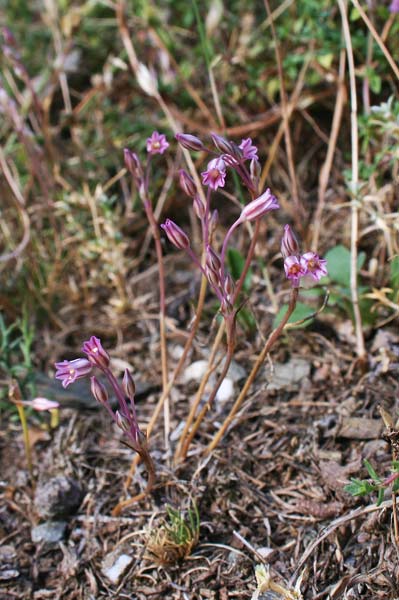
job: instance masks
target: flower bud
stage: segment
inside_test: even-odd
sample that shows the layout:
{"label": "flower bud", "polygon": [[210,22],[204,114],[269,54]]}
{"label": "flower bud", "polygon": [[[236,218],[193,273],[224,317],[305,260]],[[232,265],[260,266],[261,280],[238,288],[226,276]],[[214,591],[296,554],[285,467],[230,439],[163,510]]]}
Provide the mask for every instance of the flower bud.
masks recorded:
{"label": "flower bud", "polygon": [[107,404],[108,402],[108,393],[104,385],[94,376],[90,378],[91,384],[91,390],[92,394],[97,401],[101,404]]}
{"label": "flower bud", "polygon": [[280,207],[275,197],[268,188],[263,194],[256,199],[252,201],[247,205],[243,209],[240,216],[240,221],[250,221],[255,220],[259,218],[268,212],[276,209],[281,208]]}
{"label": "flower bud", "polygon": [[92,336],[88,341],[84,342],[82,348],[83,352],[87,355],[88,360],[93,364],[99,368],[103,370],[109,367],[110,359],[109,355],[104,349],[99,338]]}
{"label": "flower bud", "polygon": [[180,185],[184,192],[190,197],[194,198],[197,194],[197,189],[193,180],[184,169],[180,169],[182,170],[179,170],[179,179]]}
{"label": "flower bud", "polygon": [[214,144],[219,151],[228,155],[233,155],[234,157],[234,150],[233,143],[223,137],[218,135],[214,133],[211,133],[211,137]]}
{"label": "flower bud", "polygon": [[207,265],[205,265],[205,271],[207,279],[211,285],[212,285],[216,288],[218,288],[220,283],[219,275],[211,268]]}
{"label": "flower bud", "polygon": [[115,420],[117,425],[122,431],[127,432],[130,430],[131,426],[129,419],[125,416],[121,414],[119,410],[115,410]]}
{"label": "flower bud", "polygon": [[138,182],[142,181],[143,177],[143,172],[142,168],[141,163],[136,153],[133,152],[126,147],[124,150],[124,155],[125,165],[128,170],[131,174]]}
{"label": "flower bud", "polygon": [[216,273],[218,273],[221,267],[221,262],[218,255],[217,254],[212,248],[210,245],[207,245],[206,250],[206,265],[212,270]]}
{"label": "flower bud", "polygon": [[227,299],[230,300],[230,299],[234,292],[235,286],[232,278],[230,274],[227,274],[223,285],[224,292]]}
{"label": "flower bud", "polygon": [[233,308],[232,303],[231,305],[230,301],[225,298],[223,298],[221,302],[220,309],[221,313],[225,316],[227,316],[232,313]]}
{"label": "flower bud", "polygon": [[216,229],[218,225],[219,219],[219,214],[217,209],[215,209],[212,213],[209,224],[209,228],[210,236],[212,236]]}
{"label": "flower bud", "polygon": [[200,151],[205,149],[205,148],[201,140],[197,137],[190,134],[183,134],[179,133],[175,135],[175,137],[180,145],[184,148],[189,150]]}
{"label": "flower bud", "polygon": [[169,219],[166,219],[165,223],[160,225],[165,232],[169,240],[176,248],[181,249],[185,249],[190,246],[190,242],[188,237],[185,233],[179,226]]}
{"label": "flower bud", "polygon": [[199,195],[197,194],[196,194],[193,199],[193,208],[195,213],[197,217],[201,220],[204,218],[206,210],[204,205]]}
{"label": "flower bud", "polygon": [[257,188],[261,173],[261,167],[259,161],[255,158],[251,160],[250,165],[250,174],[252,182],[255,184],[256,190]]}
{"label": "flower bud", "polygon": [[125,368],[125,370],[122,382],[123,389],[125,393],[126,396],[132,401],[134,400],[135,394],[135,390],[136,390],[134,381],[132,376],[129,370]]}
{"label": "flower bud", "polygon": [[300,251],[298,241],[290,226],[287,223],[284,227],[284,232],[283,237],[281,243],[281,253],[284,259],[290,256],[298,256]]}

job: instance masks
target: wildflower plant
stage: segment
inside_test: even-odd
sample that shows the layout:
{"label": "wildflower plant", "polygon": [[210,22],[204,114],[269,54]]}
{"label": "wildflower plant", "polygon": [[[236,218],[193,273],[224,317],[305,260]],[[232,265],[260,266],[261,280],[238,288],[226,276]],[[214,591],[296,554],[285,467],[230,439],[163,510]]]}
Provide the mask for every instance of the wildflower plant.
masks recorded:
{"label": "wildflower plant", "polygon": [[[170,147],[165,135],[156,131],[147,139],[147,163],[143,165],[137,154],[125,148],[125,164],[138,190],[151,228],[156,250],[159,272],[160,318],[160,335],[163,391],[147,430],[147,437],[163,405],[164,409],[166,447],[169,442],[169,407],[167,403],[168,394],[183,365],[200,320],[206,287],[210,288],[217,299],[222,319],[212,347],[207,370],[200,384],[175,451],[175,461],[183,460],[204,417],[211,408],[232,361],[237,341],[236,330],[237,315],[246,301],[242,293],[253,256],[260,229],[261,220],[281,207],[271,189],[260,189],[260,166],[257,148],[249,137],[238,144],[217,134],[211,134],[212,145],[208,145],[194,135],[180,133],[175,136],[184,151],[200,152],[208,158],[200,179],[195,171],[190,174],[183,169],[179,171],[180,186],[191,202],[193,211],[199,221],[202,238],[199,251],[193,244],[188,233],[168,217],[159,227],[155,217],[150,196],[150,166],[154,155],[162,154]],[[163,263],[160,230],[177,250],[184,251],[201,273],[201,289],[195,319],[181,358],[170,379],[167,366],[166,308]],[[100,404],[104,405],[115,422],[125,433],[129,445],[145,461],[149,475],[149,489],[154,478],[154,467],[147,449],[146,439],[138,427],[134,401],[134,385],[130,372],[125,372],[121,387],[109,368],[109,357],[98,338],[94,336],[82,345],[86,357],[58,363],[56,377],[60,379],[64,387],[89,374],[95,366],[104,374],[119,402],[119,408],[115,413],[109,405],[107,389],[95,376],[91,377],[93,394]],[[299,244],[290,226],[286,225],[283,233],[281,247],[286,277],[291,283],[290,301],[285,315],[269,336],[228,416],[214,437],[207,450],[211,451],[219,442],[234,418],[267,355],[295,309],[300,286],[314,285],[327,273],[326,261],[313,252],[300,253]],[[239,214],[227,229],[220,247],[215,244],[215,230],[218,225],[218,214],[212,205],[213,195],[223,190],[232,171],[249,195],[249,201],[242,206]],[[229,252],[236,230],[248,223],[253,224],[253,232],[248,251],[239,276],[234,278],[227,268]],[[217,352],[224,334],[226,338],[226,354],[218,377],[205,403],[201,403],[210,375],[217,367]],[[114,509],[114,515],[130,504],[132,500],[125,500]],[[134,469],[133,464],[126,483],[127,488]]]}
{"label": "wildflower plant", "polygon": [[64,389],[78,380],[91,375],[94,369],[99,370],[108,382],[119,404],[118,409],[114,411],[109,401],[109,394],[104,384],[95,374],[90,377],[92,394],[99,404],[105,408],[115,423],[122,431],[125,437],[125,444],[140,455],[148,471],[148,483],[146,493],[150,490],[154,482],[155,472],[153,463],[147,448],[146,439],[138,424],[135,403],[135,386],[133,378],[129,370],[125,369],[121,384],[115,377],[110,367],[110,356],[103,347],[99,338],[91,336],[89,340],[83,343],[82,350],[87,358],[79,358],[55,363],[56,371],[55,377],[61,381]]}

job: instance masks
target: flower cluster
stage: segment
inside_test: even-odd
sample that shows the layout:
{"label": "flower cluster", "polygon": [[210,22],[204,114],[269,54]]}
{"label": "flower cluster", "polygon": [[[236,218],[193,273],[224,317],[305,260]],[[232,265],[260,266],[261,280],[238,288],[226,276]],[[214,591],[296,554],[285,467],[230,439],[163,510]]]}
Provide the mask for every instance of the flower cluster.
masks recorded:
{"label": "flower cluster", "polygon": [[119,403],[119,409],[114,411],[109,402],[109,397],[107,389],[100,379],[95,376],[91,376],[91,392],[97,401],[104,406],[114,421],[127,437],[129,446],[139,453],[143,452],[145,436],[140,430],[137,421],[135,405],[135,385],[130,371],[126,368],[121,385],[117,380],[110,369],[110,357],[103,347],[99,338],[93,336],[83,343],[82,350],[87,358],[79,358],[55,363],[56,371],[55,377],[61,381],[64,388],[78,380],[87,376],[92,372],[93,368],[98,368],[104,375],[111,387]]}
{"label": "flower cluster", "polygon": [[291,282],[293,287],[309,287],[320,280],[323,276],[327,275],[326,260],[320,257],[315,253],[310,251],[300,255],[298,242],[289,225],[285,225],[283,238],[281,244],[281,250],[284,260],[284,267],[286,276]]}
{"label": "flower cluster", "polygon": [[[182,190],[192,199],[194,211],[201,223],[205,259],[205,267],[192,250],[189,238],[177,224],[168,219],[161,226],[170,242],[178,249],[184,249],[204,274],[219,300],[222,314],[226,317],[233,316],[237,291],[235,283],[225,269],[225,261],[228,243],[235,229],[246,221],[256,221],[271,211],[279,208],[278,201],[269,189],[259,193],[259,172],[258,150],[250,138],[243,139],[239,145],[234,142],[216,134],[210,135],[215,149],[209,148],[198,138],[190,134],[177,134],[176,138],[181,146],[187,150],[201,151],[214,156],[208,161],[206,169],[201,173],[203,185],[207,187],[206,194],[200,194],[194,181],[185,170],[179,170],[179,179]],[[210,202],[212,193],[225,186],[228,168],[235,170],[243,184],[250,192],[252,200],[243,207],[239,216],[227,231],[220,254],[212,247],[212,235],[217,219],[217,211],[211,211]]]}

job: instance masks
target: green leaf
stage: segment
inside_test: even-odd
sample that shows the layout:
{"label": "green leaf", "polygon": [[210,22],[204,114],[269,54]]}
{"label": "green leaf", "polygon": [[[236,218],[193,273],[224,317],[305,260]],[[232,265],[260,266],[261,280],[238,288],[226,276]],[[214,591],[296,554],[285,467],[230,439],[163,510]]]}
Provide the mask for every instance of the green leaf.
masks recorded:
{"label": "green leaf", "polygon": [[399,291],[399,256],[395,256],[390,262],[390,279],[391,285],[393,289],[395,292]]}
{"label": "green leaf", "polygon": [[[350,275],[351,253],[344,245],[337,245],[326,253],[325,257],[327,261],[328,271],[330,279],[335,282],[340,284],[345,287],[350,288]],[[359,270],[363,266],[366,256],[364,252],[358,254],[357,263],[357,269]]]}
{"label": "green leaf", "polygon": [[[229,270],[233,278],[236,282],[240,277],[243,271],[245,263],[245,259],[241,253],[237,249],[229,248],[227,254],[227,259]],[[249,269],[246,275],[244,280],[243,287],[244,292],[249,293],[251,287],[252,273],[251,269]]]}
{"label": "green leaf", "polygon": [[[296,307],[292,314],[288,320],[288,323],[293,323],[308,317],[315,311],[312,308],[305,304],[298,301]],[[288,308],[288,305],[284,305],[279,311],[274,320],[274,327],[277,327],[283,318]],[[294,328],[305,328],[312,322],[309,320]]]}
{"label": "green leaf", "polygon": [[378,483],[381,483],[382,480],[381,479],[378,475],[373,467],[367,459],[365,459],[364,462],[364,464],[367,470],[369,475],[372,479]]}
{"label": "green leaf", "polygon": [[378,506],[380,506],[384,498],[384,488],[380,488],[378,491],[377,503],[375,504]]}

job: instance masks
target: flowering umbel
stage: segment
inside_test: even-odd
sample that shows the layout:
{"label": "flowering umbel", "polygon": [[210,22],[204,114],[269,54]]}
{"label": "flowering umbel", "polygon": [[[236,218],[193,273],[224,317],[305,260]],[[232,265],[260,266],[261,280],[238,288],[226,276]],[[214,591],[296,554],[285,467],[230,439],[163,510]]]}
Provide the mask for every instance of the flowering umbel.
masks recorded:
{"label": "flowering umbel", "polygon": [[284,232],[281,244],[281,252],[284,259],[284,267],[286,276],[291,282],[293,287],[298,287],[301,285],[305,287],[309,287],[320,280],[322,277],[327,275],[326,260],[320,257],[315,253],[310,251],[300,256],[299,242],[289,225],[285,225]]}

